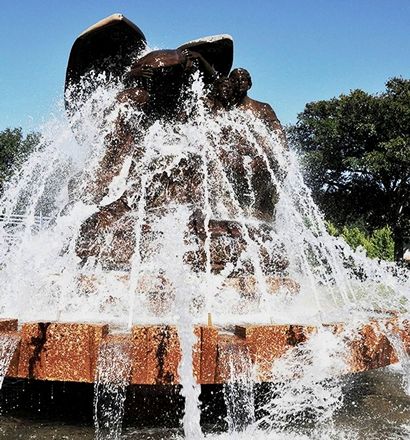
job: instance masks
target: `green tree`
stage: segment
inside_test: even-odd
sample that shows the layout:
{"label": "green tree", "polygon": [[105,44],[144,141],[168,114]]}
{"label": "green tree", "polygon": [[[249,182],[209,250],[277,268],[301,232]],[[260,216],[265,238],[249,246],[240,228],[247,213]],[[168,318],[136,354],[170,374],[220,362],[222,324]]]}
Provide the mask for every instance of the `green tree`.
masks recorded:
{"label": "green tree", "polygon": [[372,245],[369,239],[364,232],[357,227],[353,227],[349,228],[344,226],[341,234],[344,239],[347,243],[351,247],[355,250],[360,246],[365,249],[368,256],[371,256],[368,254],[372,253]]}
{"label": "green tree", "polygon": [[373,231],[372,235],[367,235],[364,230],[356,226],[349,227],[344,226],[340,232],[331,222],[326,222],[328,232],[333,236],[341,236],[352,249],[355,250],[360,246],[365,250],[368,257],[390,261],[394,261],[394,243],[391,229],[387,226]]}
{"label": "green tree", "polygon": [[368,254],[370,258],[377,258],[389,261],[394,261],[394,243],[391,228],[387,226],[380,229],[375,230],[370,238],[371,249],[369,250]]}
{"label": "green tree", "polygon": [[345,225],[360,224],[370,233],[387,225],[391,229],[395,244],[395,255],[397,259],[402,257],[404,237],[410,235],[410,80],[399,78],[392,78],[386,84],[386,91],[380,94],[372,95],[360,90],[351,91],[348,95],[341,95],[337,98],[309,103],[298,117],[296,124],[288,128],[288,134],[291,144],[302,154],[307,183],[311,186],[315,198],[327,218],[340,228]]}
{"label": "green tree", "polygon": [[26,160],[28,156],[38,144],[40,137],[38,133],[30,133],[26,136],[24,136],[21,128],[15,128],[13,129],[7,128],[0,132],[0,193],[2,190],[4,181],[11,176],[12,173]]}

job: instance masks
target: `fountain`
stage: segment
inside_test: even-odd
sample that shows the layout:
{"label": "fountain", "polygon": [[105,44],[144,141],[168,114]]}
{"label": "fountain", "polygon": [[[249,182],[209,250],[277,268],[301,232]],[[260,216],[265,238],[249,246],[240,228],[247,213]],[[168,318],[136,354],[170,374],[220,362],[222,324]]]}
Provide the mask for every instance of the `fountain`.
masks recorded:
{"label": "fountain", "polygon": [[[65,101],[68,119],[50,121],[42,130],[42,141],[25,166],[10,180],[0,201],[2,212],[0,260],[1,304],[0,338],[2,342],[1,377],[95,383],[95,411],[97,438],[119,438],[126,388],[130,384],[163,386],[181,384],[185,400],[184,433],[187,439],[203,438],[198,401],[201,385],[224,384],[229,432],[248,438],[258,432],[283,432],[295,410],[314,412],[321,421],[329,421],[342,400],[338,379],[348,373],[383,367],[399,361],[410,351],[410,323],[406,318],[409,288],[408,274],[391,264],[367,259],[361,252],[354,253],[341,240],[327,234],[324,221],[300,175],[296,157],[287,147],[284,132],[272,108],[247,96],[253,82],[247,69],[232,69],[233,43],[231,36],[221,35],[191,41],[174,50],[148,50],[142,30],[118,13],[89,28],[74,42],[67,69]],[[263,402],[257,405],[254,385],[260,383],[280,384],[263,395]],[[36,227],[40,213],[47,221],[42,228]],[[17,227],[10,219],[21,216]]]}

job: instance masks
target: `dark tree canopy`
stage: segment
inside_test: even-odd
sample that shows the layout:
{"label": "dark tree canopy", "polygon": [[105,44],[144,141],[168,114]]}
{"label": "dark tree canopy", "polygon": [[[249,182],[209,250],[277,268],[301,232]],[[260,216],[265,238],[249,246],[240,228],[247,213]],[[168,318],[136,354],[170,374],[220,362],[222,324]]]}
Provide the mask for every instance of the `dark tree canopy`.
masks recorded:
{"label": "dark tree canopy", "polygon": [[12,129],[8,128],[0,132],[0,193],[2,189],[4,181],[11,176],[11,175],[24,161],[33,150],[39,141],[39,134],[35,133],[31,133],[26,136],[24,136],[21,128],[16,128]]}
{"label": "dark tree canopy", "polygon": [[363,227],[369,232],[387,225],[392,229],[396,245],[396,256],[398,257],[403,247],[403,237],[410,235],[410,80],[399,78],[392,78],[386,84],[386,91],[375,96],[360,90],[351,91],[348,95],[341,95],[337,98],[307,104],[304,111],[298,115],[297,123],[288,130],[289,139],[295,148],[302,154],[306,172],[306,179],[327,218],[339,226],[356,224]]}

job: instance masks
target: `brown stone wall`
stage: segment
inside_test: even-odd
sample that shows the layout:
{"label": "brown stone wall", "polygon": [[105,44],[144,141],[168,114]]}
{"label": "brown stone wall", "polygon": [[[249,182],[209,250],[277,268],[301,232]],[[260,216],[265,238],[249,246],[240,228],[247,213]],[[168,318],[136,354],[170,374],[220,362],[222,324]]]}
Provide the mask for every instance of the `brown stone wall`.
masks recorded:
{"label": "brown stone wall", "polygon": [[[26,323],[17,331],[17,320],[0,320],[0,334],[6,334],[20,340],[7,373],[10,377],[83,382],[94,382],[99,349],[101,344],[122,344],[126,350],[128,346],[131,356],[130,383],[135,384],[160,385],[173,385],[179,383],[178,369],[181,356],[178,334],[176,326],[158,325],[134,326],[129,334],[108,334],[108,325],[94,324],[62,323],[44,322]],[[230,356],[247,354],[258,373],[258,380],[263,381],[273,380],[271,375],[272,363],[290,350],[305,342],[316,331],[316,327],[297,325],[248,325],[236,327],[234,333],[224,332],[212,326],[197,326],[194,331],[198,341],[193,349],[193,370],[198,383],[204,384],[223,383],[229,380],[229,362]],[[410,325],[408,321],[401,322],[395,317],[366,322],[358,331],[349,333],[342,323],[324,325],[343,338],[346,344],[347,372],[359,372],[382,367],[398,361],[397,355],[385,334],[385,329],[400,338],[406,351],[410,354]]]}

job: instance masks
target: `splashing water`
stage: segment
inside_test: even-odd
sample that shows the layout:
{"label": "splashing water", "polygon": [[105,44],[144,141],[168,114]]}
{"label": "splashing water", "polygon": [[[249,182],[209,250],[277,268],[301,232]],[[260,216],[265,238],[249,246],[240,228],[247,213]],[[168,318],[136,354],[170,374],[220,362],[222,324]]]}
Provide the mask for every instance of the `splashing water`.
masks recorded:
{"label": "splashing water", "polygon": [[[322,216],[302,178],[296,156],[284,146],[279,136],[248,112],[236,109],[215,115],[206,108],[206,97],[201,80],[196,77],[186,99],[184,114],[190,117],[172,121],[159,120],[147,126],[139,112],[115,100],[122,86],[102,83],[72,117],[70,125],[64,117],[52,120],[42,128],[42,141],[25,165],[8,183],[0,201],[4,221],[0,225],[0,315],[17,317],[22,321],[45,320],[105,322],[127,329],[137,323],[172,323],[177,325],[183,354],[179,373],[186,402],[184,428],[186,439],[202,438],[198,404],[199,388],[192,375],[192,349],[196,341],[193,331],[194,324],[204,322],[210,312],[216,325],[223,326],[242,323],[300,323],[316,325],[336,321],[362,322],[374,309],[407,311],[410,282],[407,275],[392,264],[371,260],[347,247],[342,240],[328,235]],[[306,438],[304,433],[283,434],[292,420],[307,421],[309,411],[321,425],[327,424],[342,401],[342,390],[336,378],[343,373],[343,349],[341,339],[323,330],[274,364],[271,371],[278,383],[265,393],[259,413],[252,404],[254,384],[244,355],[241,375],[233,379],[248,398],[241,409],[247,413],[245,423],[239,423],[233,386],[227,385],[230,434],[217,434],[217,438]],[[108,389],[104,379],[109,370],[107,359],[121,363],[125,355],[105,346],[100,353],[96,395],[118,393],[119,412],[112,431],[117,439],[127,380],[115,377],[115,389]],[[13,229],[7,219],[14,215],[22,216],[21,226]],[[44,228],[35,227],[39,213],[51,219]],[[332,438],[331,428],[327,427],[317,438]]]}
{"label": "splashing water", "polygon": [[[322,217],[302,180],[296,157],[281,144],[276,136],[249,113],[237,110],[217,115],[210,114],[199,102],[194,116],[186,123],[158,121],[150,126],[142,137],[135,135],[134,151],[124,155],[116,176],[108,186],[108,193],[98,199],[93,184],[109,145],[109,134],[115,131],[115,120],[128,110],[114,103],[118,89],[101,87],[81,109],[75,135],[82,141],[77,143],[66,121],[53,120],[42,129],[42,143],[23,168],[8,184],[0,202],[4,216],[16,213],[24,215],[23,227],[14,232],[16,243],[1,247],[2,315],[18,315],[22,320],[39,319],[45,315],[67,320],[78,319],[129,324],[135,322],[134,309],[142,305],[146,312],[143,319],[158,319],[158,314],[149,309],[160,305],[150,303],[146,291],[138,290],[154,281],[159,272],[163,278],[172,268],[169,259],[158,269],[155,259],[165,240],[170,239],[164,219],[172,217],[185,229],[179,236],[184,238],[174,246],[184,258],[185,267],[179,276],[189,278],[200,289],[195,294],[202,307],[224,323],[230,320],[256,322],[321,321],[334,313],[339,320],[352,310],[363,311],[373,307],[395,309],[406,307],[409,281],[394,265],[369,259],[359,253],[354,253],[339,239],[328,235]],[[261,157],[278,194],[275,212],[271,219],[264,219],[252,210],[252,201],[259,196],[254,187],[239,187],[238,178],[227,165],[228,161],[243,160],[246,182],[253,181],[248,158]],[[119,219],[112,230],[103,231],[96,239],[96,250],[83,257],[77,249],[82,224],[102,207],[107,207],[125,193],[131,199],[129,203],[134,209]],[[288,286],[284,285],[278,295],[272,295],[266,285],[268,276],[288,276],[298,284],[299,293],[293,296]],[[239,230],[241,246],[229,236],[214,241],[210,227],[213,222],[228,222]],[[130,257],[116,260],[115,248],[119,242],[115,234],[130,232]],[[232,278],[249,277],[253,286],[247,302],[234,291]],[[190,221],[199,209],[205,238],[189,236],[186,215]],[[53,219],[47,228],[39,231],[34,226],[40,213]],[[238,255],[237,261],[229,261],[230,255],[217,255],[217,246],[230,246],[229,253]],[[249,156],[236,151],[244,138],[249,146]],[[197,187],[182,188],[181,179],[196,179]],[[5,220],[1,225],[1,232],[5,234],[10,226]],[[191,262],[185,253],[195,253],[197,261]],[[130,122],[138,127],[139,118],[133,114]],[[97,116],[104,111],[105,116],[103,123]],[[217,263],[225,263],[223,268],[215,268]],[[112,292],[118,290],[118,296],[111,298]],[[220,314],[221,306],[228,313]],[[203,240],[203,250],[197,243]],[[133,186],[141,189],[130,192]]]}
{"label": "splashing water", "polygon": [[340,336],[336,336],[327,330],[321,329],[318,333],[310,337],[308,341],[289,352],[274,363],[272,373],[275,379],[275,383],[267,393],[265,398],[266,402],[261,407],[261,413],[258,418],[257,425],[262,428],[279,432],[286,430],[290,419],[299,426],[314,420],[320,424],[331,423],[333,412],[341,407],[343,396],[339,378],[346,368],[343,354],[345,350]]}
{"label": "splashing water", "polygon": [[403,380],[403,386],[407,394],[410,395],[410,357],[406,350],[406,348],[401,338],[390,328],[389,324],[381,324],[381,330],[386,337],[387,337],[395,352],[399,361],[399,365],[401,369]]}

